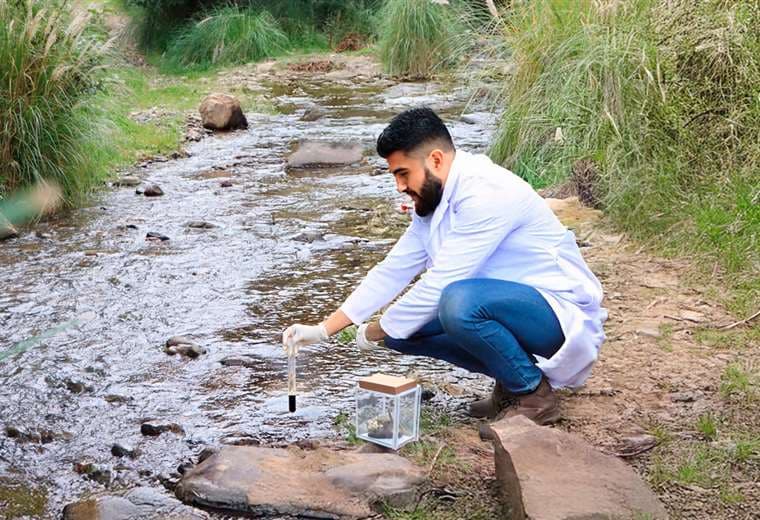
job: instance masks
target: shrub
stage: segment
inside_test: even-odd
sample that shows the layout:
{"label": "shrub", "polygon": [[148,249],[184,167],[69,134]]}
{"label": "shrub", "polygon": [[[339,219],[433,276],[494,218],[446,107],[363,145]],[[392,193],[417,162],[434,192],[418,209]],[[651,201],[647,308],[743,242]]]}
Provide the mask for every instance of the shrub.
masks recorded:
{"label": "shrub", "polygon": [[229,6],[214,9],[204,15],[203,19],[189,25],[181,31],[168,48],[167,57],[170,63],[181,66],[206,66],[220,64],[233,64],[259,60],[282,52],[288,44],[288,39],[273,16],[265,11],[257,12],[251,9],[241,9],[237,7]]}
{"label": "shrub", "polygon": [[737,283],[755,295],[760,288],[755,274],[760,266],[757,247],[760,224],[760,100],[756,92],[760,79],[760,3],[735,0],[633,0],[629,2],[582,0],[535,0],[514,4],[503,25],[502,34],[514,57],[515,72],[505,85],[502,120],[491,151],[492,157],[539,187],[568,179],[575,167],[614,220],[636,238],[654,239],[673,251],[699,253],[720,261]]}
{"label": "shrub", "polygon": [[52,180],[61,186],[69,201],[89,189],[101,170],[97,163],[100,151],[94,145],[94,135],[98,130],[98,118],[91,100],[98,87],[96,74],[100,57],[95,44],[83,35],[87,21],[84,15],[68,16],[69,2],[52,3],[41,0],[14,1],[0,0],[0,192],[9,192],[45,180]]}
{"label": "shrub", "polygon": [[387,73],[396,76],[407,76],[419,78],[429,77],[435,69],[449,64],[453,37],[457,32],[457,18],[451,6],[434,3],[429,0],[387,0],[379,15],[380,22],[379,35],[380,57]]}

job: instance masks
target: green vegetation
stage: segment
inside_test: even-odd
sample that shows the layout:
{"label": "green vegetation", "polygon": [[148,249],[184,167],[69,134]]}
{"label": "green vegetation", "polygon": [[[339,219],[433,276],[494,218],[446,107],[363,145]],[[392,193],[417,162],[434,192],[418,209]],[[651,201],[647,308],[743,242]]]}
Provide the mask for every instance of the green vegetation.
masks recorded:
{"label": "green vegetation", "polygon": [[756,94],[760,78],[760,2],[733,0],[677,1],[639,0],[628,2],[598,2],[590,0],[538,0],[514,3],[501,28],[503,37],[516,67],[505,85],[501,103],[505,110],[491,156],[539,188],[571,178],[584,201],[603,207],[614,222],[635,238],[656,243],[666,251],[694,255],[712,268],[717,262],[734,291],[732,310],[743,316],[756,310],[753,306],[760,298],[760,250],[757,246],[760,237],[760,97]]}
{"label": "green vegetation", "polygon": [[720,392],[725,398],[736,397],[743,398],[747,400],[753,400],[755,397],[757,381],[752,381],[757,377],[737,364],[732,364],[727,366],[721,380]]}
{"label": "green vegetation", "polygon": [[93,101],[95,95],[102,87],[98,71],[102,58],[98,43],[85,33],[87,19],[85,15],[67,16],[67,2],[61,2],[61,7],[41,0],[18,2],[0,0],[0,125],[0,195],[44,180],[54,182],[60,186],[69,203],[88,190],[106,173],[100,164],[107,154],[99,138],[105,130],[103,115]]}
{"label": "green vegetation", "polygon": [[192,0],[123,0],[134,20],[136,36],[143,50],[154,54],[153,59],[171,71],[188,66],[206,68],[213,65],[246,63],[295,51],[327,50],[338,45],[344,37],[351,36],[358,42],[372,40],[374,33],[374,16],[378,0],[297,0],[285,2],[269,0],[208,1]]}
{"label": "green vegetation", "polygon": [[363,439],[358,438],[356,431],[356,427],[349,414],[342,412],[337,415],[333,421],[333,424],[336,429],[343,434],[348,443],[354,445],[359,445],[364,443]]}
{"label": "green vegetation", "polygon": [[450,6],[433,3],[429,0],[386,0],[380,14],[379,43],[379,55],[386,71],[389,75],[422,78],[430,77],[433,71],[450,63],[454,36],[462,30],[458,26],[459,22]]}
{"label": "green vegetation", "polygon": [[0,481],[0,518],[8,520],[19,518],[40,517],[44,514],[47,501],[47,492],[43,489],[36,489],[25,487],[4,479]]}
{"label": "green vegetation", "polygon": [[354,325],[351,325],[342,330],[337,334],[336,338],[339,344],[343,345],[347,345],[355,341],[358,328]]}
{"label": "green vegetation", "polygon": [[180,29],[167,50],[167,61],[178,68],[198,65],[202,67],[256,61],[266,57],[282,53],[288,43],[287,37],[271,14],[266,11],[258,12],[252,9],[241,9],[235,6],[225,6],[204,13],[203,18]]}
{"label": "green vegetation", "polygon": [[703,435],[706,440],[714,440],[717,438],[718,430],[717,423],[715,419],[712,414],[709,413],[701,415],[698,419],[697,424],[697,430]]}

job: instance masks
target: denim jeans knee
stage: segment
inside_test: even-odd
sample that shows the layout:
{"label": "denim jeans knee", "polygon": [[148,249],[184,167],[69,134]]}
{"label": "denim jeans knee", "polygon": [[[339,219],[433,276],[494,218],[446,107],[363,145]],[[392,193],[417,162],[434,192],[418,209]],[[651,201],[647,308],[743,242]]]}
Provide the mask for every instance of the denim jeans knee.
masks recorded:
{"label": "denim jeans knee", "polygon": [[447,332],[457,328],[461,325],[462,321],[468,319],[476,308],[478,303],[477,292],[477,280],[473,279],[467,279],[454,282],[450,284],[442,291],[439,303],[439,319],[443,328]]}

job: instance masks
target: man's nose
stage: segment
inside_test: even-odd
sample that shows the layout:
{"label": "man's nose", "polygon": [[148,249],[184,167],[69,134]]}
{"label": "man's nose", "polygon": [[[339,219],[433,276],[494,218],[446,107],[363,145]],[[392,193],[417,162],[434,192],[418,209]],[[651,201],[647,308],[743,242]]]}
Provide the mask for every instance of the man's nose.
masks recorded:
{"label": "man's nose", "polygon": [[397,190],[399,193],[403,193],[407,188],[407,184],[399,178],[397,176],[395,180],[396,182]]}

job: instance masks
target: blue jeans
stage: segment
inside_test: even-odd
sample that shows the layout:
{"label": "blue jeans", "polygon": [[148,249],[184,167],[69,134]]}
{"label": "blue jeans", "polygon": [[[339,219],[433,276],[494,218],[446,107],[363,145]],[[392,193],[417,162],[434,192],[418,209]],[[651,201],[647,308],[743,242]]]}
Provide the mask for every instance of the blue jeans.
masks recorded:
{"label": "blue jeans", "polygon": [[443,290],[439,304],[438,318],[428,323],[406,340],[385,336],[385,346],[404,354],[432,357],[446,361],[473,372],[483,373],[502,383],[507,390],[518,395],[534,391],[541,381],[542,373],[536,366],[534,354],[549,359],[566,341],[554,311],[536,289],[519,283],[492,279],[468,279],[454,282]]}

